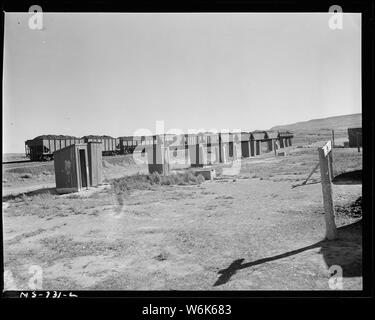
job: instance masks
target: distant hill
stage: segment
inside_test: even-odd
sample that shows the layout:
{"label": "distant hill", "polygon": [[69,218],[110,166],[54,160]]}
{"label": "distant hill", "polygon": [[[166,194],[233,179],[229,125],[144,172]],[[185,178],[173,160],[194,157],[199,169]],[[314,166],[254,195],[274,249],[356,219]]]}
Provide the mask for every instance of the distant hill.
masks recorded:
{"label": "distant hill", "polygon": [[347,137],[347,129],[351,127],[362,127],[362,113],[357,113],[359,114],[354,114],[339,116],[317,119],[290,124],[274,126],[269,130],[288,130],[293,132],[295,136],[294,141],[298,144],[312,143],[318,141],[323,140],[330,139],[332,130],[334,130],[335,137],[335,141],[341,141]]}
{"label": "distant hill", "polygon": [[282,130],[282,129],[294,131],[308,131],[325,129],[334,130],[346,130],[350,127],[362,127],[362,113],[357,113],[359,114],[354,114],[339,116],[325,118],[319,119],[315,119],[307,121],[299,122],[293,124],[283,125],[276,126],[271,128],[271,130]]}

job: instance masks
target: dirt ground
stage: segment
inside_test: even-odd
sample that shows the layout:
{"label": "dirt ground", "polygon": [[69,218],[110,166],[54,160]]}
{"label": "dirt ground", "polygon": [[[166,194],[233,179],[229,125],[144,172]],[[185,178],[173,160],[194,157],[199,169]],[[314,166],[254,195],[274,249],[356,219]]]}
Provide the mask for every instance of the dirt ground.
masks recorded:
{"label": "dirt ground", "polygon": [[[299,148],[293,146],[284,158],[270,154],[241,160],[239,173],[232,176],[223,168],[232,166],[215,166],[218,174],[217,179],[196,185],[159,186],[148,190],[134,190],[120,199],[114,194],[110,185],[76,194],[56,195],[53,188],[13,197],[3,195],[3,218],[5,281],[6,289],[27,289],[31,275],[30,266],[37,265],[42,269],[42,289],[47,290],[86,290],[90,289],[113,290],[329,290],[329,279],[333,271],[329,267],[339,265],[343,269],[343,290],[362,290],[362,247],[361,216],[348,211],[362,196],[361,185],[334,185],[333,190],[336,213],[336,223],[339,228],[339,240],[324,241],[325,229],[319,170],[306,185],[300,186],[318,160],[316,146]],[[123,175],[147,172],[145,166],[136,166],[122,156],[105,162],[104,169],[107,181]],[[362,168],[362,154],[353,149],[334,149],[335,173]],[[9,179],[7,188],[21,187],[23,182],[13,182]],[[33,177],[34,185],[40,185],[37,178]],[[53,175],[46,180],[53,184]]]}

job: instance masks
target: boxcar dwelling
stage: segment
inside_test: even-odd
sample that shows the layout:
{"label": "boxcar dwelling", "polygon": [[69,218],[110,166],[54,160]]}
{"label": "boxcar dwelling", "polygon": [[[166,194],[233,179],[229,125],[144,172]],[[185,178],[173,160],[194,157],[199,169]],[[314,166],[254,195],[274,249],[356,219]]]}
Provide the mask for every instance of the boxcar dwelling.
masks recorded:
{"label": "boxcar dwelling", "polygon": [[229,132],[222,132],[218,134],[219,136],[219,151],[220,163],[225,163],[228,161],[229,157],[229,148],[230,136]]}
{"label": "boxcar dwelling", "polygon": [[204,132],[200,132],[198,133],[191,133],[186,135],[185,137],[187,140],[187,151],[184,155],[189,157],[191,167],[202,167],[207,164],[207,136]]}
{"label": "boxcar dwelling", "polygon": [[249,140],[250,138],[249,145],[249,157],[254,157],[255,155],[256,143],[253,135],[250,131],[249,135],[250,134]]}
{"label": "boxcar dwelling", "polygon": [[188,134],[184,134],[182,138],[182,143],[184,151],[185,164],[187,165],[189,162],[189,154],[188,143],[188,139],[189,135]]}
{"label": "boxcar dwelling", "polygon": [[55,172],[56,190],[59,194],[66,193],[76,192],[87,189],[91,186],[97,186],[102,184],[102,157],[101,143],[84,143],[82,144],[74,144],[59,150],[55,152],[54,161]]}
{"label": "boxcar dwelling", "polygon": [[194,145],[189,145],[189,149],[190,161],[191,167],[203,167],[207,165],[208,164],[207,157],[207,146],[202,143],[198,143]]}
{"label": "boxcar dwelling", "polygon": [[209,132],[204,132],[207,150],[207,160],[208,164],[218,163],[220,158],[219,152],[219,137],[217,133]]}
{"label": "boxcar dwelling", "polygon": [[241,145],[240,147],[241,139],[241,133],[239,132],[230,132],[229,135],[229,141],[228,145],[229,149],[229,157],[235,158],[238,156],[238,152],[241,152]]}
{"label": "boxcar dwelling", "polygon": [[194,134],[190,133],[186,135],[186,144],[188,147],[192,145],[196,145],[198,143],[198,139],[199,139],[196,134]]}
{"label": "boxcar dwelling", "polygon": [[54,152],[73,144],[79,144],[84,142],[83,140],[73,136],[57,135],[42,135],[36,137],[33,139],[25,141],[25,151],[26,155],[30,160],[35,161],[47,161],[52,160],[54,156]]}
{"label": "boxcar dwelling", "polygon": [[266,138],[267,148],[267,152],[271,152],[275,150],[276,146],[276,142],[278,138],[278,132],[276,131],[266,131]]}
{"label": "boxcar dwelling", "polygon": [[348,128],[348,134],[349,144],[349,148],[362,147],[362,128]]}
{"label": "boxcar dwelling", "polygon": [[255,144],[255,155],[261,155],[262,153],[262,142],[266,141],[267,140],[267,136],[265,131],[264,131],[257,130],[252,132],[252,137],[253,141]]}
{"label": "boxcar dwelling", "polygon": [[205,133],[207,145],[208,147],[213,146],[218,146],[219,142],[219,137],[218,133],[208,132]]}
{"label": "boxcar dwelling", "polygon": [[241,153],[242,157],[250,157],[250,142],[251,134],[248,132],[242,132],[241,135]]}
{"label": "boxcar dwelling", "polygon": [[154,143],[146,145],[146,149],[148,164],[148,168],[149,174],[156,172],[160,174],[169,174],[169,148],[164,145],[164,139],[160,136],[154,134],[152,142]]}
{"label": "boxcar dwelling", "polygon": [[293,133],[289,131],[279,131],[278,135],[279,145],[280,143],[280,148],[284,148],[287,147],[292,146],[292,143]]}

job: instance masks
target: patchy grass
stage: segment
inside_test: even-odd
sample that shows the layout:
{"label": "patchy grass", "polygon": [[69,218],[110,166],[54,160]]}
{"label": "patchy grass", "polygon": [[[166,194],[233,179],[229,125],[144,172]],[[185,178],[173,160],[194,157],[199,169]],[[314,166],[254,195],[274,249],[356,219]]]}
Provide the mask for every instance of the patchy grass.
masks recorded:
{"label": "patchy grass", "polygon": [[133,155],[129,154],[130,155],[125,155],[109,156],[103,157],[103,164],[105,160],[108,163],[106,164],[115,165],[126,166],[130,165],[134,165],[136,164],[134,160]]}
{"label": "patchy grass", "polygon": [[[296,182],[301,182],[305,180],[310,172],[319,162],[318,156],[318,152],[316,148],[308,148],[298,151],[294,151],[289,155],[275,159],[275,161],[270,161],[266,163],[257,162],[252,164],[252,159],[243,162],[241,168],[240,175],[245,177],[258,178],[261,180],[281,181]],[[362,153],[358,153],[356,150],[347,148],[334,149],[333,156],[334,161],[333,165],[335,175],[352,170],[362,169]],[[309,180],[309,182],[316,182],[320,181],[320,173],[318,168]]]}
{"label": "patchy grass", "polygon": [[113,190],[116,194],[128,193],[132,190],[140,190],[153,189],[154,186],[171,185],[196,185],[202,183],[206,179],[201,175],[196,176],[190,172],[186,173],[181,173],[164,176],[155,172],[149,175],[145,174],[138,174],[130,176],[126,176],[121,178],[115,179],[111,181],[111,185]]}
{"label": "patchy grass", "polygon": [[12,183],[13,182],[22,182],[27,180],[31,181],[38,180],[48,180],[54,178],[54,170],[53,163],[39,164],[35,165],[35,163],[31,163],[29,166],[25,166],[14,168],[8,168],[5,166],[3,166],[3,181]]}
{"label": "patchy grass", "polygon": [[46,173],[50,174],[54,174],[54,168],[53,163],[45,163],[47,164],[39,165],[39,163],[36,167],[36,165],[25,166],[14,168],[8,169],[7,170],[5,166],[5,173],[12,173],[17,174],[21,176],[27,174],[35,175],[46,174]]}
{"label": "patchy grass", "polygon": [[46,231],[46,229],[40,228],[37,229],[37,230],[29,232],[24,233],[15,237],[8,241],[9,244],[16,244],[23,240],[24,239],[28,238],[33,237],[42,233]]}
{"label": "patchy grass", "polygon": [[25,216],[29,215],[36,216],[40,218],[52,219],[54,217],[66,217],[81,214],[88,214],[99,215],[102,207],[114,204],[113,199],[106,194],[95,197],[86,197],[84,198],[75,194],[70,195],[67,197],[62,197],[59,195],[47,192],[42,194],[28,195],[24,194],[8,201],[10,210],[7,211],[9,215],[16,216]]}
{"label": "patchy grass", "polygon": [[79,241],[75,241],[72,237],[68,237],[64,235],[59,235],[42,239],[40,242],[43,246],[45,250],[42,250],[39,255],[40,261],[54,263],[60,259],[71,259],[77,257],[97,254],[116,256],[121,256],[130,248],[134,245],[133,241],[126,240],[118,240],[113,242],[99,241],[87,241],[83,242]]}

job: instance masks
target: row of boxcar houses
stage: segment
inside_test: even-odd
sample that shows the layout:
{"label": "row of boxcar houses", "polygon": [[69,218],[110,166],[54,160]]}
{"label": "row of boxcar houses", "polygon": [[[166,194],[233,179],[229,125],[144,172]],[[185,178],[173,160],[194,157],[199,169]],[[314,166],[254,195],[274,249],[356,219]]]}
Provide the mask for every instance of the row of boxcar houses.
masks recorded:
{"label": "row of boxcar houses", "polygon": [[188,148],[188,145],[198,144],[204,144],[209,147],[213,145],[218,145],[222,143],[228,143],[229,147],[229,155],[233,155],[233,144],[241,144],[241,152],[244,157],[254,156],[273,151],[278,148],[284,148],[292,145],[293,134],[288,131],[263,131],[257,130],[252,132],[230,133],[214,133],[208,132],[204,133],[179,135],[169,134],[155,136],[127,136],[115,138],[108,136],[100,136],[90,135],[79,138],[71,136],[57,135],[42,135],[25,142],[25,152],[27,157],[34,161],[51,160],[55,151],[62,149],[70,145],[94,142],[101,142],[102,146],[102,153],[104,156],[108,155],[125,154],[132,153],[136,150],[144,152],[144,146],[161,143],[173,150]]}

